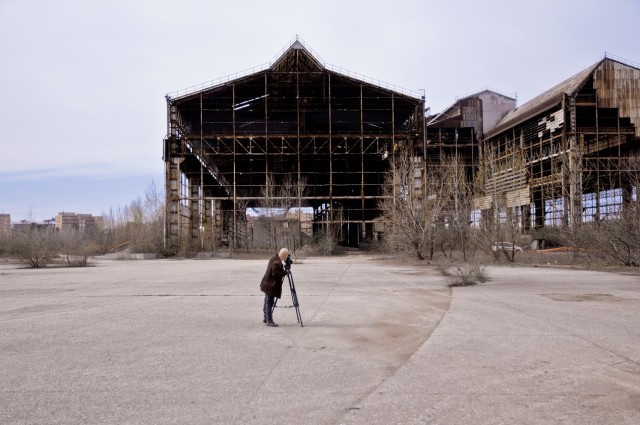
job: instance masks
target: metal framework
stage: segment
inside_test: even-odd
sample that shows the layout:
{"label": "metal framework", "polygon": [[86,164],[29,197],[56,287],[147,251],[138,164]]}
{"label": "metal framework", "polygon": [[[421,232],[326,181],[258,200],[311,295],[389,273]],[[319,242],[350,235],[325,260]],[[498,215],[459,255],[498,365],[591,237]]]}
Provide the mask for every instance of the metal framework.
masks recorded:
{"label": "metal framework", "polygon": [[602,60],[512,111],[492,130],[486,133],[483,139],[483,164],[491,163],[492,169],[486,180],[487,201],[478,203],[484,208],[497,205],[519,220],[523,229],[551,226],[573,226],[617,217],[625,203],[637,197],[637,188],[632,186],[631,172],[637,174],[639,170],[629,168],[628,158],[640,153],[640,69],[616,59],[606,57]]}
{"label": "metal framework", "polygon": [[272,64],[257,71],[192,91],[167,96],[167,136],[164,142],[164,158],[166,171],[167,210],[165,231],[166,239],[186,237],[200,242],[203,249],[215,249],[223,245],[238,247],[247,241],[247,208],[261,208],[269,202],[273,192],[269,185],[281,186],[287,181],[294,181],[293,205],[300,211],[305,207],[313,210],[314,227],[323,226],[337,230],[344,244],[356,246],[361,239],[372,235],[374,220],[381,215],[378,204],[383,195],[384,174],[398,145],[409,145],[420,157],[424,140],[424,96],[329,67],[313,53],[297,36],[289,46]]}
{"label": "metal framework", "polygon": [[488,89],[479,92],[459,99],[439,114],[427,118],[426,133],[426,154],[427,162],[438,162],[444,157],[457,156],[466,167],[469,178],[473,178],[474,173],[481,159],[480,141],[483,136],[484,132],[491,130],[505,115],[516,107],[516,99]]}

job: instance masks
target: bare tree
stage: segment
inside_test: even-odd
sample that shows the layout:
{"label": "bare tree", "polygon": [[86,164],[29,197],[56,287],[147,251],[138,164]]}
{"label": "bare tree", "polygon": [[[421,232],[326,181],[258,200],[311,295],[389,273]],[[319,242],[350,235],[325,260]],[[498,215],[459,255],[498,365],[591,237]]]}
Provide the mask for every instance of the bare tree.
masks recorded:
{"label": "bare tree", "polygon": [[459,157],[452,156],[443,158],[438,166],[443,169],[441,174],[446,185],[440,196],[447,200],[446,209],[444,213],[447,222],[448,238],[450,249],[461,251],[464,261],[469,260],[475,254],[476,238],[476,232],[473,231],[470,219],[473,208],[473,202],[474,194],[472,181],[463,162]]}
{"label": "bare tree", "polygon": [[164,191],[158,189],[153,180],[146,190],[144,198],[141,202],[135,203],[135,207],[133,217],[137,233],[133,238],[134,244],[139,252],[161,253],[164,245],[164,216],[165,212]]}
{"label": "bare tree", "polygon": [[443,158],[440,162],[427,164],[426,170],[422,170],[421,158],[413,157],[406,151],[398,151],[395,156],[392,166],[385,179],[385,192],[379,208],[384,212],[388,224],[385,233],[385,240],[393,249],[402,251],[420,260],[428,258],[433,259],[435,251],[439,250],[445,254],[448,247],[450,256],[453,249],[463,248],[467,257],[471,233],[469,227],[469,222],[472,200],[470,186],[460,161],[456,158]]}
{"label": "bare tree", "polygon": [[[483,160],[479,165],[474,184],[474,191],[476,200],[482,210],[477,241],[477,246],[484,251],[493,255],[496,260],[505,259],[510,262],[514,262],[517,251],[515,247],[523,243],[523,233],[525,216],[519,203],[514,205],[508,202],[508,192],[515,193],[521,190],[526,191],[526,199],[529,200],[529,196],[526,176],[524,155],[520,148],[511,142],[499,156],[495,147],[486,147],[483,151]],[[511,249],[502,249],[505,242]]]}
{"label": "bare tree", "polygon": [[101,252],[117,251],[122,249],[129,248],[136,252],[153,253],[162,253],[164,248],[164,215],[165,211],[164,192],[158,189],[153,180],[147,188],[144,197],[135,199],[125,206],[113,209],[103,215],[104,223],[102,227],[93,231],[92,237]]}
{"label": "bare tree", "polygon": [[97,252],[97,245],[89,236],[89,235],[74,229],[67,229],[57,232],[57,236],[60,253],[68,267],[82,267],[87,266],[90,256]]}
{"label": "bare tree", "polygon": [[104,254],[109,252],[111,248],[116,244],[114,242],[115,238],[114,233],[111,229],[113,228],[112,220],[112,216],[103,212],[103,221],[102,225],[96,227],[90,230],[90,239],[96,244],[96,248],[98,252]]}
{"label": "bare tree", "polygon": [[13,235],[11,231],[4,231],[0,230],[0,255],[9,254],[10,254],[13,246]]}
{"label": "bare tree", "polygon": [[35,226],[31,226],[26,229],[15,234],[13,240],[14,242],[13,249],[20,261],[27,266],[33,268],[42,268],[47,266],[58,253],[58,242],[55,230],[47,228],[45,229]]}
{"label": "bare tree", "polygon": [[247,213],[248,201],[244,200],[236,200],[234,209],[236,230],[235,232],[236,236],[236,247],[248,250],[251,244],[251,234],[247,217]]}
{"label": "bare tree", "polygon": [[261,200],[260,205],[261,215],[257,222],[264,227],[268,239],[267,244],[270,248],[275,250],[282,246],[288,246],[292,251],[301,245],[300,216],[300,208],[304,206],[301,199],[306,192],[306,182],[302,180],[298,181],[291,175],[286,175],[278,185],[272,175],[268,175],[265,184],[261,189]]}

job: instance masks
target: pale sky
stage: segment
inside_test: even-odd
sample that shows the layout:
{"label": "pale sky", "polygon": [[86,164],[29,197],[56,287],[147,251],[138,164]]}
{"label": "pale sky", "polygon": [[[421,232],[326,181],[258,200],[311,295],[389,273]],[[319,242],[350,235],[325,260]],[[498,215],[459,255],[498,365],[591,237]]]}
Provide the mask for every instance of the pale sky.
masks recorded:
{"label": "pale sky", "polygon": [[329,0],[319,1],[89,0],[0,0],[0,213],[11,213],[13,222],[23,219],[43,220],[63,211],[98,215],[123,206],[142,196],[152,181],[163,188],[162,140],[166,132],[166,109],[165,94],[270,62],[298,34],[326,63],[411,90],[425,90],[427,107],[435,114],[454,102],[456,98],[488,88],[516,97],[519,105],[600,60],[606,52],[637,65],[640,60],[640,0],[549,0],[367,1]]}

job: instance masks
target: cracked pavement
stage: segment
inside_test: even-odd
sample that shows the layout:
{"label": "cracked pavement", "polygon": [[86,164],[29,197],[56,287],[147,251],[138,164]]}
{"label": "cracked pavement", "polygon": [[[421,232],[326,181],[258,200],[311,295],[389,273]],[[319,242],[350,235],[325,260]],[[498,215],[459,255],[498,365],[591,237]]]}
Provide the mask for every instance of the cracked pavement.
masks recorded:
{"label": "cracked pavement", "polygon": [[0,263],[0,423],[6,424],[205,424],[302,423],[325,424],[640,424],[640,280],[637,276],[555,268],[515,267],[488,267],[489,281],[477,286],[450,289],[435,268],[377,261],[366,254],[339,257],[309,257],[295,262],[293,271],[304,327],[298,325],[286,282],[274,316],[278,329],[262,325],[262,293],[257,289],[268,258],[257,260],[224,259],[119,261],[97,258],[89,268],[31,270]]}

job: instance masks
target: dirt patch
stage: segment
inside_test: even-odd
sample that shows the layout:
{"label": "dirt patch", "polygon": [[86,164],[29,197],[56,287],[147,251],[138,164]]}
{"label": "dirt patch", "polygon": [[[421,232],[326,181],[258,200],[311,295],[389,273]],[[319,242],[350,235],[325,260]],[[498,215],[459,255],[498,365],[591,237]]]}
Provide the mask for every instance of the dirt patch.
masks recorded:
{"label": "dirt patch", "polygon": [[387,367],[396,368],[408,360],[413,354],[429,337],[436,328],[449,308],[451,299],[451,292],[449,288],[438,290],[416,287],[397,287],[386,289],[381,297],[349,297],[352,308],[348,310],[338,309],[334,310],[325,317],[319,318],[311,326],[321,328],[302,337],[299,344],[309,349],[327,349],[344,355],[365,358]]}
{"label": "dirt patch", "polygon": [[618,302],[623,301],[626,299],[609,294],[541,294],[544,296],[555,301],[573,302],[597,301],[602,302]]}

